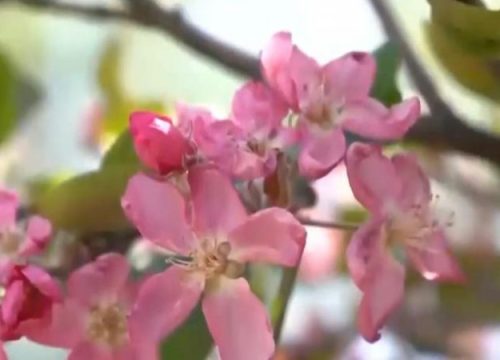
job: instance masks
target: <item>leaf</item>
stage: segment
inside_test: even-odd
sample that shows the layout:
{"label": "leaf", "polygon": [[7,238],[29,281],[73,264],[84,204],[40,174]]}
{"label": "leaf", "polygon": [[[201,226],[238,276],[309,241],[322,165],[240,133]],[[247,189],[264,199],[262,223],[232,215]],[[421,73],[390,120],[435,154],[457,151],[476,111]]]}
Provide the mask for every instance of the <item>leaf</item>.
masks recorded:
{"label": "leaf", "polygon": [[481,95],[496,101],[500,100],[500,86],[498,82],[492,74],[492,69],[484,58],[473,53],[463,49],[459,44],[456,38],[451,35],[438,23],[431,22],[424,24],[427,38],[432,51],[441,64],[457,82],[471,90]]}
{"label": "leaf", "polygon": [[397,86],[396,77],[401,61],[401,57],[397,46],[390,42],[387,42],[375,50],[374,54],[377,64],[377,71],[375,81],[371,91],[371,95],[383,103],[388,106],[400,102],[402,98]]}
{"label": "leaf", "polygon": [[0,143],[4,141],[15,127],[16,117],[17,114],[16,109],[16,90],[17,84],[14,69],[5,56],[0,53]]}
{"label": "leaf", "polygon": [[456,0],[428,0],[432,11],[432,22],[441,26],[448,34],[456,39],[461,46],[477,55],[494,55],[500,53],[500,11],[496,10],[490,10],[483,7],[466,4]]}
{"label": "leaf", "polygon": [[164,341],[161,348],[162,359],[178,359],[201,360],[206,359],[208,354],[212,347],[212,339],[206,325],[203,314],[199,306],[193,311],[193,312],[186,322]]}
{"label": "leaf", "polygon": [[138,170],[140,166],[140,162],[135,152],[132,137],[128,129],[127,129],[117,138],[113,144],[105,154],[101,163],[101,169],[110,166],[120,165],[135,166]]}

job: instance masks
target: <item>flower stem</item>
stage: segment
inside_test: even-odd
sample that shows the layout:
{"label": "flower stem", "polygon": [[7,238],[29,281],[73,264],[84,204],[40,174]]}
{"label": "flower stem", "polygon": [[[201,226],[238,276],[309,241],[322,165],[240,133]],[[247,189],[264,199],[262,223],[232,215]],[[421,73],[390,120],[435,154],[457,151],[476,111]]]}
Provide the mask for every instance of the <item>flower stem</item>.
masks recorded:
{"label": "flower stem", "polygon": [[314,226],[317,227],[337,229],[341,230],[352,231],[356,230],[359,226],[358,224],[352,223],[341,223],[325,221],[316,220],[301,216],[296,216],[297,219],[304,225]]}

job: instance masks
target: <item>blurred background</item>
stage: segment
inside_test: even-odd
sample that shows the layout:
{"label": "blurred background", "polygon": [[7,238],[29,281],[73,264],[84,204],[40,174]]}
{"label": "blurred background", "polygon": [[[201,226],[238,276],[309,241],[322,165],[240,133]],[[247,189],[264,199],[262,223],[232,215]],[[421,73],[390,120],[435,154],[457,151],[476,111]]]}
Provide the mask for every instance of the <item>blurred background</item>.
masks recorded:
{"label": "blurred background", "polygon": [[[84,236],[87,229],[101,233],[106,226],[91,219],[95,207],[105,207],[114,192],[115,174],[103,174],[101,162],[104,153],[126,128],[130,110],[141,108],[171,113],[177,101],[206,106],[216,113],[227,114],[234,91],[247,79],[188,48],[163,32],[130,23],[115,22],[2,0],[0,4],[0,184],[19,190],[29,205],[58,219],[67,230],[58,235],[62,245]],[[404,305],[392,318],[379,342],[371,346],[356,334],[355,315],[360,294],[346,272],[344,251],[350,233],[308,226],[308,243],[286,319],[282,344],[276,359],[500,359],[500,175],[497,164],[429,143],[405,142],[402,146],[416,151],[432,179],[434,192],[440,194],[439,209],[454,214],[454,224],[448,231],[451,241],[469,279],[466,286],[438,285],[424,281],[414,274],[409,277]],[[220,40],[256,56],[275,31],[286,30],[292,32],[295,43],[322,63],[352,50],[373,51],[388,41],[378,17],[369,0],[334,1],[330,0],[160,0],[160,5],[168,10],[181,8],[191,24]],[[490,62],[500,50],[485,52],[461,48],[430,20],[430,4],[425,0],[386,0],[408,42],[450,108],[471,126],[493,133],[500,132],[500,80]],[[351,194],[343,165],[312,185],[319,199],[306,213],[319,220],[361,221],[365,215]],[[6,345],[12,359],[65,359],[65,351],[46,348],[21,340]],[[258,267],[251,274],[263,297],[271,297],[279,281],[279,271]],[[139,270],[152,261],[154,250],[140,242],[129,251]],[[404,97],[418,92],[404,64],[397,71],[397,84]],[[121,6],[118,0],[70,0],[85,6]],[[74,183],[61,190],[56,189],[64,180],[93,171],[83,186]],[[54,255],[45,260],[49,266],[60,266],[62,250],[54,250]],[[97,185],[100,189],[91,202],[86,195]],[[491,9],[500,9],[500,0],[485,3]],[[494,39],[500,39],[500,19],[495,12],[498,20]],[[168,359],[191,359],[181,353]]]}

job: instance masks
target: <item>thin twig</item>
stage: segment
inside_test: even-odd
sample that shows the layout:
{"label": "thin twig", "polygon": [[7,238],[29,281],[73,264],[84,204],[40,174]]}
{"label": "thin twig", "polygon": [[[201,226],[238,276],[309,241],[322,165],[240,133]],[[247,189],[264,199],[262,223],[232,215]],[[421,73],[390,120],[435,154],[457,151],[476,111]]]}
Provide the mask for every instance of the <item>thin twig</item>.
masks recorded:
{"label": "thin twig", "polygon": [[304,225],[314,226],[316,227],[336,229],[349,231],[353,231],[357,229],[359,226],[358,224],[350,223],[341,223],[325,221],[316,220],[305,217],[300,216],[296,216],[299,221]]}

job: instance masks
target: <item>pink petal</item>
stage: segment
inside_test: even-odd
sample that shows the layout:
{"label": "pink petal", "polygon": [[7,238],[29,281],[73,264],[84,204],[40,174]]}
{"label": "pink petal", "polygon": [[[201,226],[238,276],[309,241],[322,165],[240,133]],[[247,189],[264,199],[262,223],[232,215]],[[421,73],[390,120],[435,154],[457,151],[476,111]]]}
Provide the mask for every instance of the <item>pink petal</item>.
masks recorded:
{"label": "pink petal", "polygon": [[6,326],[12,326],[16,324],[18,320],[19,314],[24,303],[26,299],[26,292],[25,285],[22,280],[17,280],[8,286],[4,297],[2,301],[1,312],[2,318]]}
{"label": "pink petal", "polygon": [[241,278],[235,280],[223,279],[220,289],[207,293],[202,302],[204,314],[211,334],[219,351],[221,360],[242,360],[271,359],[275,349],[271,326],[264,306],[256,296],[252,293],[246,280]]}
{"label": "pink petal", "polygon": [[187,140],[177,128],[172,123],[170,118],[150,112],[135,112],[130,115],[130,130],[133,137],[135,149],[141,160],[149,167],[161,174],[167,174],[172,171],[176,170],[180,170],[184,168],[184,160],[186,156],[192,154],[193,150]]}
{"label": "pink petal", "polygon": [[275,128],[279,127],[283,119],[288,114],[288,107],[284,101],[274,92],[264,84],[259,82],[247,82],[235,93],[232,103],[232,107],[233,121],[248,133],[258,133],[263,132],[268,134]]}
{"label": "pink petal", "polygon": [[289,69],[289,62],[292,54],[293,46],[290,33],[284,32],[279,32],[273,36],[268,44],[263,50],[261,54],[261,60],[264,76],[271,87],[278,91],[292,108],[297,108],[297,102],[294,85],[291,79]]}
{"label": "pink petal", "polygon": [[291,213],[283,209],[277,208],[270,208],[258,212],[250,216],[246,222],[239,226],[228,235],[231,247],[230,257],[235,260],[243,262],[264,262],[287,266],[296,266],[300,260],[301,255],[305,244],[306,233],[304,228]]}
{"label": "pink petal", "polygon": [[53,277],[49,273],[42,269],[36,266],[32,265],[21,266],[21,271],[25,278],[41,293],[47,297],[55,301],[60,301],[62,298],[61,290],[59,285]]}
{"label": "pink petal", "polygon": [[276,153],[273,151],[268,151],[262,155],[257,154],[245,148],[235,150],[234,155],[229,163],[222,163],[216,161],[216,165],[233,178],[240,180],[251,180],[264,177],[270,174],[275,170],[277,163]]}
{"label": "pink petal", "polygon": [[92,306],[99,302],[107,299],[114,300],[118,297],[118,295],[125,286],[127,282],[129,273],[129,266],[127,260],[121,255],[114,253],[109,253],[99,257],[93,262],[87,264],[74,271],[69,277],[67,283],[68,295],[74,299],[85,305]]}
{"label": "pink petal", "polygon": [[113,355],[112,360],[159,360],[159,349],[160,345],[145,341],[138,343],[136,340],[133,344],[131,343],[125,345],[120,348],[113,351]]}
{"label": "pink petal", "polygon": [[391,160],[400,180],[403,185],[398,200],[399,204],[402,209],[406,209],[412,206],[419,205],[426,206],[430,202],[432,197],[430,183],[428,178],[419,165],[416,157],[411,154],[399,154],[394,156],[393,156]]}
{"label": "pink petal", "polygon": [[15,224],[16,220],[16,215],[17,209],[19,205],[19,201],[18,197],[16,193],[5,189],[0,189],[0,228],[9,227]]}
{"label": "pink petal", "polygon": [[334,129],[325,134],[318,134],[311,132],[306,139],[303,145],[302,151],[300,153],[298,162],[300,174],[310,179],[317,179],[323,177],[335,167],[344,157],[346,146],[345,138],[343,132],[339,129]]}
{"label": "pink petal", "polygon": [[376,100],[369,98],[350,102],[346,104],[339,120],[345,129],[354,133],[371,139],[386,140],[401,139],[420,117],[420,103],[418,98],[412,98],[407,100],[388,109],[382,104]]}
{"label": "pink petal", "polygon": [[122,206],[126,215],[137,228],[144,237],[169,250],[185,254],[188,253],[191,248],[192,235],[188,226],[186,218],[186,207],[184,199],[176,188],[167,182],[159,182],[143,174],[137,174],[130,179],[126,190],[122,200]]}
{"label": "pink petal", "polygon": [[68,360],[117,360],[112,357],[112,352],[104,347],[90,342],[82,342],[75,347],[68,356]]}
{"label": "pink petal", "polygon": [[129,323],[131,338],[133,343],[147,341],[157,342],[172,333],[179,325],[185,321],[199,300],[204,285],[202,281],[189,276],[184,270],[175,266],[172,266],[163,272],[152,276],[145,281],[141,289],[134,308],[131,314]]}
{"label": "pink petal", "polygon": [[358,314],[358,325],[360,333],[368,342],[376,342],[380,337],[379,331],[392,313],[401,303],[404,295],[404,290],[405,268],[385,252],[380,252],[377,258],[374,258],[366,274],[362,287],[363,295]]}
{"label": "pink petal", "polygon": [[376,145],[371,145],[358,143],[354,143],[348,149],[346,158],[347,172],[349,182],[354,195],[359,202],[372,212],[377,213],[383,213],[387,210],[386,205],[392,202],[396,202],[398,194],[400,193],[403,186],[393,165],[389,159],[383,155],[380,147]]}
{"label": "pink petal", "polygon": [[340,99],[358,99],[367,97],[370,93],[371,87],[374,81],[376,69],[376,63],[373,57],[369,53],[357,52],[352,52],[330,62],[323,67],[323,74],[325,78],[325,92],[328,98],[333,100]]}
{"label": "pink petal", "polygon": [[201,107],[193,106],[182,103],[177,103],[175,106],[179,129],[183,132],[186,137],[190,137],[194,130],[198,122],[206,123],[210,123],[215,120],[207,109]]}
{"label": "pink petal", "polygon": [[196,229],[202,233],[221,234],[225,234],[244,222],[247,218],[247,213],[236,191],[228,178],[215,168],[204,166],[199,166],[190,170],[188,180],[191,187],[191,192],[194,209]]}
{"label": "pink petal", "polygon": [[426,247],[422,248],[407,247],[407,253],[413,265],[425,279],[432,281],[449,282],[453,282],[460,283],[465,281],[465,276],[449,248],[444,233],[441,231],[437,231],[428,242]]}
{"label": "pink petal", "polygon": [[8,360],[7,354],[6,354],[3,343],[0,342],[0,360]]}
{"label": "pink petal", "polygon": [[28,222],[26,234],[26,241],[22,245],[21,249],[19,251],[20,256],[29,256],[37,254],[43,251],[48,244],[51,238],[52,226],[50,222],[46,219],[42,217],[38,216],[32,216]]}
{"label": "pink petal", "polygon": [[295,88],[299,109],[303,112],[318,112],[312,109],[323,106],[323,97],[324,93],[323,88],[323,82],[321,68],[315,60],[309,57],[296,47],[294,46],[290,60],[290,74],[295,86]]}
{"label": "pink petal", "polygon": [[347,264],[352,278],[356,285],[360,288],[364,282],[364,280],[367,276],[370,267],[374,260],[382,250],[385,245],[382,230],[383,232],[384,218],[371,218],[356,231],[351,238],[346,253]]}

